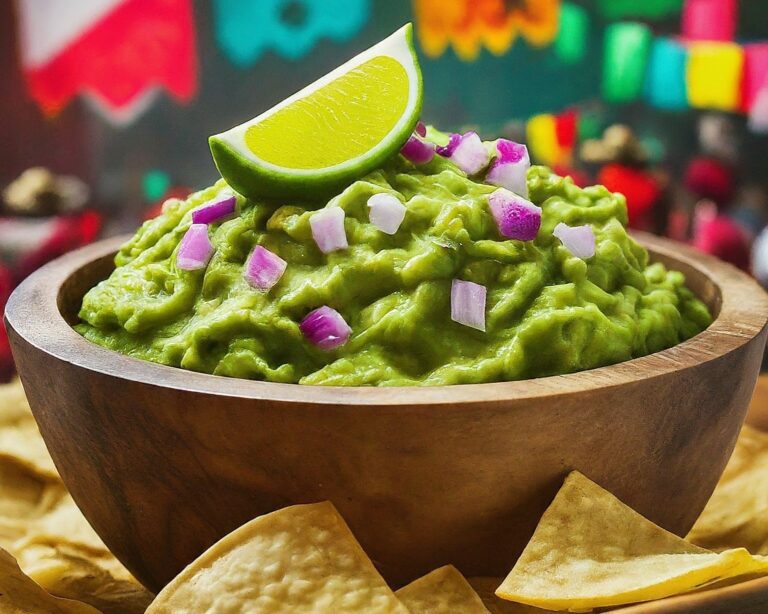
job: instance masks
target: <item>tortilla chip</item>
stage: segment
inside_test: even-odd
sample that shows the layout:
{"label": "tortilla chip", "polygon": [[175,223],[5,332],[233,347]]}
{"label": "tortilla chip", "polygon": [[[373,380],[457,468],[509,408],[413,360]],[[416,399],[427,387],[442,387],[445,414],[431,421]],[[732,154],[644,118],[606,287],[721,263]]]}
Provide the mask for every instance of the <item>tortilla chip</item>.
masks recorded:
{"label": "tortilla chip", "polygon": [[172,613],[177,614],[216,611],[246,612],[250,614],[288,612],[342,613],[353,612],[408,614],[376,570],[333,505],[328,502],[315,504],[292,506],[254,519],[220,540],[193,562],[160,592],[148,610],[148,614]]}
{"label": "tortilla chip", "polygon": [[502,598],[540,607],[574,612],[657,599],[689,591],[724,579],[752,573],[768,572],[768,562],[751,556],[745,549],[736,549],[717,554],[691,544],[652,523],[579,473],[572,472],[541,519],[533,536],[517,563],[496,592]]}
{"label": "tortilla chip", "polygon": [[481,599],[458,570],[450,564],[437,569],[403,587],[395,593],[398,598],[406,607],[411,614],[489,614]]}
{"label": "tortilla chip", "polygon": [[23,549],[19,554],[19,563],[28,576],[51,594],[56,596],[83,602],[95,607],[104,614],[143,614],[154,596],[133,579],[118,578],[99,563],[99,559],[95,557],[86,558],[86,554],[62,547],[56,548],[44,545],[32,545]]}
{"label": "tortilla chip", "polygon": [[30,526],[27,535],[15,545],[13,549],[20,549],[32,544],[46,544],[53,545],[64,544],[73,545],[94,554],[100,554],[109,553],[109,550],[82,514],[69,494],[65,493],[57,503],[49,512],[38,519]]}
{"label": "tortilla chip", "polygon": [[495,592],[502,582],[504,578],[490,577],[473,577],[466,580],[476,592],[483,602],[488,611],[492,614],[551,614],[554,610],[546,610],[532,606],[504,600],[496,596]]}
{"label": "tortilla chip", "polygon": [[768,434],[745,425],[742,430],[733,454],[710,500],[686,539],[696,544],[717,551],[739,547],[743,547],[755,554],[768,555]]}
{"label": "tortilla chip", "polygon": [[60,479],[51,458],[40,434],[36,423],[31,418],[22,421],[12,426],[3,426],[0,430],[0,459],[6,459],[16,462],[25,468],[46,479],[58,481]]}
{"label": "tortilla chip", "polygon": [[22,572],[15,560],[9,553],[4,550],[0,549],[0,611],[4,614],[99,614],[97,610],[88,605],[74,601],[53,597]]}

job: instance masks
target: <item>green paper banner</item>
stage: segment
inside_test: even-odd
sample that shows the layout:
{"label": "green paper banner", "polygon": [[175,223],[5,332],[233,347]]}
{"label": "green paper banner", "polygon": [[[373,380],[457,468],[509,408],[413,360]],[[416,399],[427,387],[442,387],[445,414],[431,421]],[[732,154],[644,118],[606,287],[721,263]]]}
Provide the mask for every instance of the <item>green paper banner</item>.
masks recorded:
{"label": "green paper banner", "polygon": [[677,14],[681,12],[683,5],[683,0],[598,0],[598,10],[603,17],[608,20],[614,20],[630,18],[642,18],[650,20],[657,20],[666,18]]}
{"label": "green paper banner", "polygon": [[558,34],[554,46],[554,51],[557,57],[565,64],[575,64],[580,62],[585,58],[589,26],[589,16],[585,9],[569,2],[561,4]]}
{"label": "green paper banner", "polygon": [[608,102],[617,103],[625,103],[634,101],[639,97],[643,89],[649,52],[653,37],[649,28],[643,24],[631,22],[621,22],[610,25],[605,32],[603,76],[602,87],[603,96]]}

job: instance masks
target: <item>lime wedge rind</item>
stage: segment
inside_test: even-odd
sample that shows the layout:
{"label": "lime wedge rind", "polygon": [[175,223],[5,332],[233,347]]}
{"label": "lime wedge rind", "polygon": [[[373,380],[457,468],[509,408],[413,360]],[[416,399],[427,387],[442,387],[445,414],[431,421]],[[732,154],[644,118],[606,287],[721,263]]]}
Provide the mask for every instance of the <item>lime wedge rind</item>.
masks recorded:
{"label": "lime wedge rind", "polygon": [[[407,24],[393,34],[255,118],[222,133],[210,137],[209,142],[215,163],[220,173],[235,190],[247,196],[260,196],[272,198],[294,197],[312,199],[338,189],[355,177],[363,175],[380,166],[402,146],[411,134],[421,114],[423,83],[413,43],[412,24]],[[261,122],[270,116],[332,82],[357,67],[378,56],[385,56],[395,58],[406,71],[410,84],[406,109],[397,122],[381,141],[362,155],[322,169],[287,169],[260,158],[247,148],[245,137],[248,128]],[[255,166],[259,172],[251,172]]]}

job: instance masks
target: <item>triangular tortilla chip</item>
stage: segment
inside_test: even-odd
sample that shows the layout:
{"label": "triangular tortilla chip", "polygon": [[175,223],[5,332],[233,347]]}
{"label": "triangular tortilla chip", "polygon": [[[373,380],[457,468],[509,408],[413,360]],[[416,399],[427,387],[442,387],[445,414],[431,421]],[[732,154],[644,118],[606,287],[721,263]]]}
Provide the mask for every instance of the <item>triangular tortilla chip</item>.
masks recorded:
{"label": "triangular tortilla chip", "polygon": [[503,598],[539,607],[576,612],[656,599],[689,591],[726,578],[768,570],[768,562],[753,557],[743,548],[716,554],[691,544],[652,523],[578,472],[573,472],[567,477],[563,486],[542,517],[532,538],[514,567],[497,591],[497,595]]}
{"label": "triangular tortilla chip", "polygon": [[406,610],[383,580],[333,505],[325,503],[292,506],[254,519],[220,540],[193,562],[160,592],[146,614],[189,614],[208,611],[261,613],[304,612],[338,614],[353,612],[407,614]]}
{"label": "triangular tortilla chip", "polygon": [[44,545],[30,545],[18,553],[19,563],[26,574],[43,588],[53,595],[86,603],[96,608],[104,614],[143,614],[154,597],[135,580],[113,575],[106,567],[99,564],[100,560],[96,557],[85,558],[85,555],[65,546],[55,547]]}
{"label": "triangular tortilla chip", "polygon": [[4,550],[0,549],[0,611],[4,614],[99,614],[98,610],[84,603],[53,597],[22,572],[15,560],[9,553]]}
{"label": "triangular tortilla chip", "polygon": [[721,551],[729,548],[744,547],[754,554],[768,555],[768,434],[745,425],[742,430],[733,454],[710,500],[686,539],[696,544],[717,551]]}
{"label": "triangular tortilla chip", "polygon": [[406,607],[411,614],[490,614],[478,595],[459,571],[451,564],[437,569],[401,588],[395,593],[398,598]]}
{"label": "triangular tortilla chip", "polygon": [[547,610],[524,604],[504,600],[496,596],[495,592],[502,582],[503,578],[491,577],[473,577],[466,580],[476,592],[483,602],[485,606],[491,614],[551,614],[554,610]]}

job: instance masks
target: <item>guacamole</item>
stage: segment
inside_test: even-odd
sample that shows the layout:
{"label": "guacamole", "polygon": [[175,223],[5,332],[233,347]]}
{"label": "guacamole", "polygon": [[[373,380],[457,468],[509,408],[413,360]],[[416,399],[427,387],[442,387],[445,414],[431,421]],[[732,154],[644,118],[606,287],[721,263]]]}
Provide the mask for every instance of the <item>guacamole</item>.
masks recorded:
{"label": "guacamole", "polygon": [[[625,198],[599,185],[582,189],[544,167],[532,166],[526,175],[530,201],[541,208],[541,227],[533,241],[503,238],[489,209],[489,196],[498,188],[471,178],[440,155],[418,167],[398,154],[383,167],[358,180],[331,199],[320,202],[255,202],[238,195],[234,215],[209,226],[213,254],[205,268],[184,271],[177,263],[178,246],[191,225],[192,211],[229,189],[223,180],[185,200],[169,200],[161,216],[146,222],[116,256],[116,270],[84,296],[77,330],[92,342],[140,359],[217,375],[280,382],[320,385],[437,385],[493,382],[567,373],[607,365],[665,349],[699,333],[712,322],[708,310],[685,285],[684,275],[648,261],[647,251],[627,235]],[[487,288],[484,331],[451,320],[453,280],[469,281]],[[299,327],[306,315],[322,307],[339,313],[351,331],[342,345],[322,347],[310,342]],[[314,239],[310,219],[318,208],[343,208],[347,247],[323,254]],[[256,288],[244,278],[244,265],[258,244],[285,262],[284,273],[269,291]],[[368,200],[377,193],[393,194],[405,207],[405,217],[392,235],[371,224]],[[579,259],[552,233],[558,224],[591,226],[595,241],[594,256]]]}

